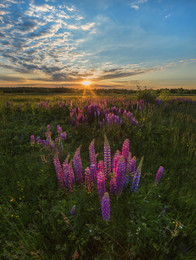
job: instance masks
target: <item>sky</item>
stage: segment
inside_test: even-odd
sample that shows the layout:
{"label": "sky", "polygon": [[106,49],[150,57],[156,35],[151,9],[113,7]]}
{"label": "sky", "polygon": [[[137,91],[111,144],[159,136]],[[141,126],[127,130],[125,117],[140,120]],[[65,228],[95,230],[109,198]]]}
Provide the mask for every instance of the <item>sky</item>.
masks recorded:
{"label": "sky", "polygon": [[82,81],[90,81],[92,87],[136,89],[136,86],[151,88],[196,88],[196,0],[65,0],[0,0],[0,87],[10,86],[83,87]]}

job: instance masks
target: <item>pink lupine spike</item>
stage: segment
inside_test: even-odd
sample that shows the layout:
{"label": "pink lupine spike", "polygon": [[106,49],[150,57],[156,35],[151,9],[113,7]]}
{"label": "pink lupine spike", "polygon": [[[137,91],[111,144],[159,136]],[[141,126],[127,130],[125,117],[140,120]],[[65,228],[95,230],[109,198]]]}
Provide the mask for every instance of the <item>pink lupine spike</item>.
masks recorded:
{"label": "pink lupine spike", "polygon": [[160,166],[156,175],[156,180],[155,178],[154,184],[157,185],[159,183],[162,176],[163,170],[164,170],[163,166]]}
{"label": "pink lupine spike", "polygon": [[130,175],[131,171],[131,165],[132,153],[131,155],[130,151],[127,159],[126,170],[126,174]]}
{"label": "pink lupine spike", "polygon": [[68,164],[69,159],[70,155],[71,154],[68,154],[64,162],[66,164]]}
{"label": "pink lupine spike", "polygon": [[129,143],[130,143],[129,139],[125,139],[124,144],[123,142],[122,153],[123,157],[124,155],[125,163],[127,163],[128,156],[129,154]]}
{"label": "pink lupine spike", "polygon": [[116,175],[114,171],[113,174],[113,175],[110,181],[110,193],[114,195],[117,195],[117,190]]}
{"label": "pink lupine spike", "polygon": [[93,182],[89,167],[88,166],[85,170],[85,179],[86,189],[88,193],[91,193],[92,191],[93,186]]}
{"label": "pink lupine spike", "polygon": [[97,174],[96,165],[95,164],[91,164],[90,167],[90,173],[94,184],[98,183],[97,182]]}
{"label": "pink lupine spike", "polygon": [[104,172],[104,162],[103,161],[99,161],[98,164],[98,168],[97,172],[102,171],[100,172]]}
{"label": "pink lupine spike", "polygon": [[113,161],[113,173],[114,171],[116,175],[117,170],[117,166],[118,160],[119,160],[121,156],[121,152],[118,150],[117,150],[114,156]]}
{"label": "pink lupine spike", "polygon": [[63,176],[63,172],[61,164],[59,160],[58,155],[55,155],[54,160],[54,165],[57,176],[57,179],[60,187],[64,192],[65,186],[64,188]]}
{"label": "pink lupine spike", "polygon": [[102,171],[98,172],[97,177],[97,185],[99,197],[102,198],[105,192],[105,179],[104,172],[100,172]]}
{"label": "pink lupine spike", "polygon": [[104,143],[104,173],[106,178],[108,178],[109,174],[110,176],[111,170],[111,151],[109,143],[107,138],[105,134],[104,136],[104,140],[105,138]]}
{"label": "pink lupine spike", "polygon": [[75,177],[72,165],[73,160],[71,160],[69,164],[69,169],[71,176],[73,184],[75,183]]}

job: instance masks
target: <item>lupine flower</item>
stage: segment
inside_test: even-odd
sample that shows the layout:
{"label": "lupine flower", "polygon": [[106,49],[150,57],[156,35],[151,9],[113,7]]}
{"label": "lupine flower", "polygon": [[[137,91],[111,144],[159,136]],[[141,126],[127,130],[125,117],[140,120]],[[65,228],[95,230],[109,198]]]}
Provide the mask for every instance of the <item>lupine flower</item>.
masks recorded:
{"label": "lupine flower", "polygon": [[56,149],[54,141],[51,141],[51,148],[54,153]]}
{"label": "lupine flower", "polygon": [[98,164],[98,168],[97,172],[102,171],[100,172],[104,172],[104,162],[103,161],[99,161]]}
{"label": "lupine flower", "polygon": [[57,129],[58,133],[62,133],[62,129],[59,124],[58,126],[57,124]]}
{"label": "lupine flower", "polygon": [[41,144],[42,142],[41,138],[40,137],[39,135],[36,139],[37,144]]}
{"label": "lupine flower", "polygon": [[75,182],[75,177],[72,165],[72,159],[69,164],[69,170],[71,177],[73,185]]}
{"label": "lupine flower", "polygon": [[130,152],[129,153],[126,165],[125,167],[126,167],[125,173],[124,186],[126,189],[127,187],[129,182],[129,178],[131,174],[131,162],[132,156]]}
{"label": "lupine flower", "polygon": [[101,206],[102,212],[102,216],[104,221],[108,221],[106,220],[110,221],[110,200],[108,192],[107,192],[105,193],[104,194],[104,195],[102,199]]}
{"label": "lupine flower", "polygon": [[107,138],[105,134],[104,136],[104,140],[105,138],[104,143],[104,173],[106,178],[108,178],[109,174],[110,176],[111,170],[111,152],[109,143]]}
{"label": "lupine flower", "polygon": [[137,169],[133,178],[131,189],[132,192],[136,192],[139,184],[141,174],[141,170],[143,161],[143,157],[142,157],[139,165]]}
{"label": "lupine flower", "polygon": [[85,179],[86,189],[88,193],[91,193],[92,191],[93,185],[93,181],[89,167],[88,166],[85,170],[85,174],[84,172],[85,176]]}
{"label": "lupine flower", "polygon": [[117,150],[114,156],[112,166],[114,172],[116,173],[117,171],[117,166],[118,160],[119,160],[121,156],[121,152],[118,150]]}
{"label": "lupine flower", "polygon": [[164,168],[161,166],[160,166],[156,175],[156,180],[155,178],[154,184],[158,184],[159,183],[162,176],[162,175]]}
{"label": "lupine flower", "polygon": [[118,192],[116,180],[116,175],[114,171],[113,174],[113,175],[110,181],[110,193],[114,195],[117,195]]}
{"label": "lupine flower", "polygon": [[125,165],[125,160],[123,154],[118,161],[117,165],[116,180],[118,192],[119,193],[123,190],[124,182]]}
{"label": "lupine flower", "polygon": [[63,140],[67,139],[66,138],[66,132],[62,132],[64,133],[60,133],[60,138]]}
{"label": "lupine flower", "polygon": [[74,205],[71,210],[70,213],[71,215],[75,215],[76,213],[76,205]]}
{"label": "lupine flower", "polygon": [[94,146],[94,139],[93,139],[89,146],[89,150],[90,164],[94,164],[96,167],[96,156]]}
{"label": "lupine flower", "polygon": [[124,144],[123,142],[122,153],[123,157],[124,155],[125,163],[127,163],[128,156],[129,154],[129,143],[130,143],[129,139],[125,139]]}
{"label": "lupine flower", "polygon": [[31,145],[34,145],[35,143],[35,136],[33,135],[32,134],[30,138],[31,142]]}
{"label": "lupine flower", "polygon": [[51,126],[49,125],[47,125],[47,130],[50,131]]}
{"label": "lupine flower", "polygon": [[131,176],[133,177],[135,175],[136,167],[136,157],[134,156],[131,160]]}
{"label": "lupine flower", "polygon": [[57,176],[57,178],[59,185],[62,190],[64,190],[63,174],[63,172],[59,159],[57,155],[55,155],[54,160],[54,165]]}
{"label": "lupine flower", "polygon": [[105,192],[105,179],[104,172],[100,172],[102,171],[98,172],[97,177],[97,185],[99,197],[102,198]]}
{"label": "lupine flower", "polygon": [[65,187],[69,192],[69,178],[70,180],[69,175],[69,168],[68,163],[67,165],[64,161],[63,166],[63,178],[64,176],[63,180]]}
{"label": "lupine flower", "polygon": [[95,164],[91,164],[90,167],[90,173],[94,184],[95,183],[96,185],[97,181],[97,176],[96,165]]}
{"label": "lupine flower", "polygon": [[80,146],[76,151],[73,158],[73,164],[75,172],[76,177],[76,181],[80,184],[83,182],[82,167],[82,163],[80,153]]}

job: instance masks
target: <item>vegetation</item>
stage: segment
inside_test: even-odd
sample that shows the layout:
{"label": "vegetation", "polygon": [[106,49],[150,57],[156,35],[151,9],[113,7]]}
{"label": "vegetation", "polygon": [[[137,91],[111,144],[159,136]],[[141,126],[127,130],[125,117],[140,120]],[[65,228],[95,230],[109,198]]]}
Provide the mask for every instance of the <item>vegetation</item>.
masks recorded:
{"label": "vegetation", "polygon": [[[42,97],[33,95],[16,96],[12,95],[2,95],[0,107],[0,187],[1,191],[0,210],[0,237],[0,259],[143,259],[195,259],[195,239],[196,235],[195,224],[195,210],[196,134],[196,104],[187,99],[157,101],[150,105],[149,100],[136,102],[135,98],[128,93],[117,96],[113,95],[89,98],[75,98],[46,95]],[[70,156],[69,162],[73,159],[78,147],[81,145],[80,152],[83,176],[88,166],[90,169],[89,147],[93,139],[97,162],[104,159],[104,143],[110,146],[111,156],[113,158],[117,149],[121,151],[125,139],[129,139],[129,150],[136,159],[136,166],[143,159],[139,184],[135,192],[131,191],[133,183],[131,177],[127,187],[114,195],[110,191],[110,175],[105,187],[106,194],[100,198],[96,184],[91,189],[87,189],[85,184],[74,183],[73,192],[61,188],[58,182],[53,160],[57,153],[62,167],[66,157]],[[123,119],[122,123],[104,124],[100,127],[100,118],[89,115],[87,123],[71,124],[70,113],[74,108],[82,110],[86,105],[103,103],[107,112],[114,106],[121,109]],[[55,138],[60,138],[61,127],[66,133],[61,144],[58,139],[55,151],[43,143],[36,142],[38,135],[41,140],[47,140],[48,136],[45,132],[51,131],[51,140],[55,142]],[[123,115],[124,110],[132,112],[139,124],[130,124]],[[158,169],[163,171],[160,181],[155,180]],[[110,212],[102,208],[110,203]],[[108,143],[103,139],[107,136]],[[29,138],[35,136],[35,144],[33,138]]]}

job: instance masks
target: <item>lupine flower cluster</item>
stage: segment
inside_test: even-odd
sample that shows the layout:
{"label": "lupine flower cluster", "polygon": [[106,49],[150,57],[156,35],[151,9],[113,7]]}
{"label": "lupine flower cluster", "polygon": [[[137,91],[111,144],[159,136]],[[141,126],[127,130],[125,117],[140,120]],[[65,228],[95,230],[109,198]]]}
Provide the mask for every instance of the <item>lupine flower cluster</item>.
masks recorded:
{"label": "lupine flower cluster", "polygon": [[[39,145],[41,145],[55,153],[58,151],[62,151],[63,148],[62,143],[66,138],[67,137],[66,132],[63,132],[61,127],[58,124],[57,129],[58,137],[56,137],[53,141],[51,135],[52,137],[51,126],[49,125],[47,125],[47,131],[45,132],[46,140],[42,140],[39,135],[36,138],[36,143]],[[35,145],[35,136],[33,135],[31,135],[30,138],[31,145]]]}
{"label": "lupine flower cluster", "polygon": [[[98,196],[101,201],[102,214],[103,220],[110,220],[110,204],[109,193],[116,196],[120,196],[123,190],[129,190],[134,193],[136,193],[139,185],[140,179],[143,160],[143,156],[136,171],[136,157],[132,155],[129,149],[130,143],[129,139],[125,139],[122,148],[122,152],[117,150],[112,161],[111,160],[111,151],[110,146],[108,140],[106,136],[104,136],[104,161],[97,162],[97,156],[95,152],[94,144],[95,140],[90,143],[89,147],[90,167],[87,167],[83,172],[82,161],[80,154],[80,147],[76,149],[73,159],[69,163],[69,155],[61,166],[58,156],[58,152],[54,157],[54,165],[57,176],[57,178],[60,188],[65,192],[73,192],[74,188],[74,184],[78,183],[81,187],[85,179],[85,186],[87,193],[91,193],[94,189],[98,191]],[[160,180],[161,176],[163,172],[163,168],[161,165],[159,169],[154,183],[157,184]],[[109,185],[109,192],[105,188]]]}

